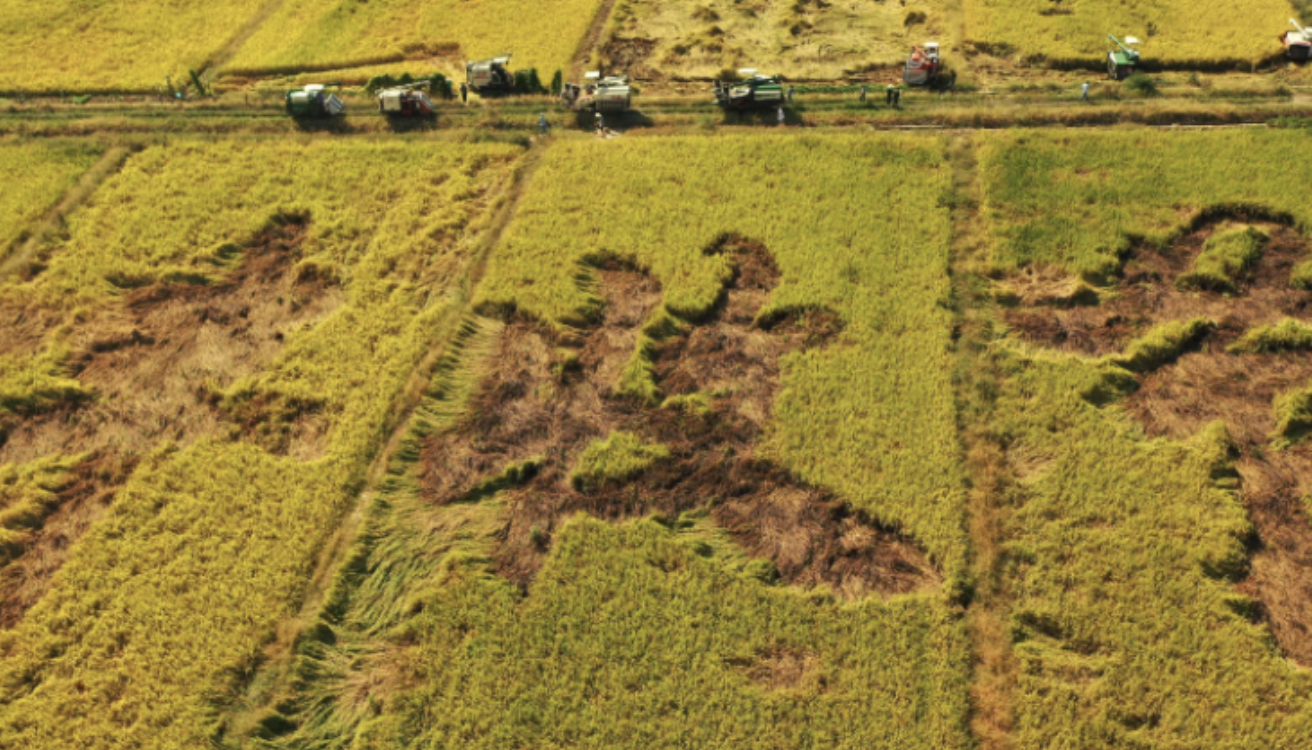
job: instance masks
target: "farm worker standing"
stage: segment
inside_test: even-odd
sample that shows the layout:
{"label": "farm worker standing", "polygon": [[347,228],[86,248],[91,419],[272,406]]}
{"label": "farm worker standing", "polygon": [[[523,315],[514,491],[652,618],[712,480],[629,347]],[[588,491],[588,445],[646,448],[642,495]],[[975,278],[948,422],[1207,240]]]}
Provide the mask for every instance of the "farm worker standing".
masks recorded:
{"label": "farm worker standing", "polygon": [[777,117],[778,125],[782,127],[785,123],[785,114],[784,109],[781,105],[777,111]]}
{"label": "farm worker standing", "polygon": [[794,94],[794,87],[790,85],[787,91],[787,99],[788,103],[792,103]]}
{"label": "farm worker standing", "polygon": [[863,84],[860,90],[860,96],[859,100],[863,103],[867,101],[868,86]]}
{"label": "farm worker standing", "polygon": [[1082,84],[1082,88],[1081,101],[1087,101],[1089,97],[1090,85],[1087,81]]}
{"label": "farm worker standing", "polygon": [[548,123],[547,118],[545,113],[540,115],[539,122],[540,133],[544,135],[548,132]]}
{"label": "farm worker standing", "polygon": [[597,132],[600,133],[604,130],[604,123],[603,116],[601,112],[595,112],[595,127]]}
{"label": "farm worker standing", "polygon": [[466,83],[462,82],[460,86],[460,94],[462,103],[467,103],[468,87]]}
{"label": "farm worker standing", "polygon": [[900,108],[900,100],[902,92],[901,88],[894,88],[894,108]]}
{"label": "farm worker standing", "polygon": [[892,106],[894,102],[895,90],[893,83],[887,86],[886,101],[886,105]]}

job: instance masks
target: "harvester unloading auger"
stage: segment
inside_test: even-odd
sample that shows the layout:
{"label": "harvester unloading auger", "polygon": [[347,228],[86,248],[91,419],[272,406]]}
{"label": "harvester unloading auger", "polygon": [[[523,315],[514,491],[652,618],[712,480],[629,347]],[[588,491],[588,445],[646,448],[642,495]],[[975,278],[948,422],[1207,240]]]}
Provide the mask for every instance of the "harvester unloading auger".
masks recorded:
{"label": "harvester unloading auger", "polygon": [[387,115],[418,116],[428,115],[434,113],[434,104],[427,94],[423,89],[431,86],[431,81],[424,80],[419,82],[397,86],[381,90],[377,94],[380,112]]}
{"label": "harvester unloading auger", "polygon": [[602,78],[599,72],[587,72],[584,85],[574,84],[565,84],[560,95],[561,101],[576,112],[589,111],[608,114],[625,112],[631,108],[632,89],[627,76],[610,76]]}
{"label": "harvester unloading auger", "polygon": [[1108,38],[1120,49],[1108,52],[1107,62],[1109,76],[1114,80],[1120,81],[1134,74],[1140,65],[1140,52],[1127,45],[1136,45],[1140,43],[1137,38],[1127,36],[1124,43],[1113,35],[1109,34]]}
{"label": "harvester unloading auger", "polygon": [[481,61],[466,63],[468,89],[481,96],[512,93],[515,88],[515,77],[508,67],[513,53]]}
{"label": "harvester unloading auger", "polygon": [[727,109],[745,110],[771,107],[784,104],[785,97],[782,79],[778,76],[760,76],[756,69],[740,69],[737,74],[744,79],[736,83],[728,84],[716,80],[714,88],[717,103]]}
{"label": "harvester unloading auger", "polygon": [[1312,54],[1312,29],[1305,28],[1293,18],[1288,20],[1295,30],[1282,33],[1280,39],[1284,46],[1287,59],[1298,62],[1308,61]]}
{"label": "harvester unloading auger", "polygon": [[285,102],[287,113],[295,117],[329,117],[341,115],[344,111],[345,107],[341,100],[333,94],[326,91],[327,87],[341,87],[340,83],[306,85],[302,89],[286,91]]}

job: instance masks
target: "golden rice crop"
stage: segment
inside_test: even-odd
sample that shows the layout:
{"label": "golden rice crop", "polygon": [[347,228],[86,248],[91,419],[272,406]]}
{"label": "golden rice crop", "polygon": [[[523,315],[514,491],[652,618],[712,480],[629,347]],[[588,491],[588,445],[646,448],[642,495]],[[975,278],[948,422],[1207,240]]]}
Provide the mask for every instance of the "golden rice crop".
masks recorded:
{"label": "golden rice crop", "polygon": [[[143,460],[103,519],[75,546],[51,588],[16,627],[0,635],[0,746],[38,748],[135,746],[166,748],[203,746],[221,731],[219,712],[229,703],[279,622],[297,609],[320,550],[357,492],[387,427],[388,415],[414,367],[446,328],[465,264],[522,149],[500,144],[325,142],[302,144],[229,141],[153,147],[132,158],[69,223],[67,241],[50,248],[49,269],[29,284],[4,289],[54,309],[114,304],[125,278],[138,285],[178,274],[220,279],[226,266],[215,264],[216,251],[241,244],[274,216],[289,211],[310,217],[305,261],[342,284],[345,304],[318,324],[293,333],[271,367],[235,385],[230,396],[253,395],[275,404],[315,403],[330,426],[326,456],[309,464],[276,456],[242,440],[205,440],[182,450],[164,443]],[[81,290],[61,303],[63,289]]]}
{"label": "golden rice crop", "polygon": [[1061,63],[1086,63],[1098,68],[1105,66],[1107,53],[1113,47],[1106,35],[1133,36],[1141,40],[1142,59],[1184,67],[1225,65],[1237,62],[1254,62],[1284,53],[1277,36],[1288,28],[1287,20],[1293,10],[1285,0],[1161,0],[1157,2],[1114,3],[1103,0],[1065,0],[1058,5],[1048,0],[964,0],[967,39],[1001,51],[1017,51],[1024,57]]}
{"label": "golden rice crop", "polygon": [[165,88],[167,76],[180,86],[191,69],[202,70],[210,59],[226,46],[265,4],[257,0],[225,0],[219,4],[165,3],[142,0],[90,3],[67,0],[34,3],[21,0],[3,0],[0,11],[0,90],[51,93],[105,90],[155,91]]}
{"label": "golden rice crop", "polygon": [[229,73],[292,72],[308,68],[323,70],[352,68],[409,58],[426,61],[436,57],[435,65],[446,70],[457,68],[463,80],[463,60],[476,60],[512,52],[514,68],[537,68],[547,81],[554,70],[567,68],[601,4],[600,0],[563,0],[509,6],[496,0],[440,0],[431,3],[414,0],[287,0],[247,43],[224,71]]}
{"label": "golden rice crop", "polygon": [[54,206],[62,195],[96,162],[103,150],[99,147],[82,144],[56,144],[36,142],[0,144],[0,147],[0,226],[0,258],[11,248],[43,213]]}

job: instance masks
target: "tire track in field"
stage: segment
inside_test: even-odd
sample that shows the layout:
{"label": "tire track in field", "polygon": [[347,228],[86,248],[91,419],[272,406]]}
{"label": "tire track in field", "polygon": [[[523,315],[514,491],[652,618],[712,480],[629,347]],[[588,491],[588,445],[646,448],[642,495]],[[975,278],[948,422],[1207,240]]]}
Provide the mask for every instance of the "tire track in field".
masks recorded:
{"label": "tire track in field", "polygon": [[569,73],[571,81],[581,81],[586,68],[593,52],[601,42],[616,4],[616,0],[604,0],[597,12],[570,65]]}
{"label": "tire track in field", "polygon": [[980,192],[976,145],[968,135],[959,135],[948,147],[948,160],[954,176],[955,207],[952,212],[951,264],[954,292],[960,306],[955,320],[957,365],[954,381],[958,425],[968,485],[967,519],[970,541],[970,570],[974,591],[965,615],[972,646],[972,675],[970,687],[970,728],[982,750],[1006,750],[1012,743],[1014,690],[1019,668],[1011,648],[1007,611],[1011,600],[1004,583],[1006,510],[1002,502],[1010,480],[1005,449],[989,425],[994,406],[990,395],[1000,392],[997,383],[1003,378],[990,354],[989,341],[993,315],[981,271],[987,267],[986,225],[979,209]]}
{"label": "tire track in field", "polygon": [[460,323],[469,313],[473,293],[485,272],[487,260],[515,216],[548,143],[538,139],[527,150],[520,165],[512,175],[506,195],[483,239],[476,246],[456,295],[457,300],[443,316],[436,327],[439,331],[428,352],[411,374],[400,399],[389,418],[386,442],[369,467],[365,488],[319,556],[298,612],[278,625],[273,641],[265,647],[263,663],[247,676],[243,697],[220,715],[227,736],[240,739],[249,734],[269,706],[283,697],[289,679],[293,677],[293,649],[303,631],[317,622],[325,598],[339,569],[357,540],[365,513],[409,431],[412,416],[424,397],[437,368],[460,329]]}
{"label": "tire track in field", "polygon": [[64,226],[66,217],[88,200],[105,180],[119,171],[129,156],[136,149],[121,146],[109,148],[79,179],[37,223],[28,237],[12,246],[0,262],[0,280],[23,271],[44,242]]}
{"label": "tire track in field", "polygon": [[202,76],[208,72],[216,73],[236,56],[250,39],[262,28],[264,24],[278,12],[285,3],[285,0],[271,0],[258,11],[210,58],[204,62],[197,73]]}

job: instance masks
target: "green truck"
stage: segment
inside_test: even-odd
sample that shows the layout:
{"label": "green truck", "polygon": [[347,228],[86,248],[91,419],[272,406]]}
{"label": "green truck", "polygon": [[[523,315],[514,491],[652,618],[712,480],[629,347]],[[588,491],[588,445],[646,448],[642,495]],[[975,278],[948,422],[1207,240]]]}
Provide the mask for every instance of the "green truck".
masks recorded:
{"label": "green truck", "polygon": [[1120,81],[1134,74],[1140,65],[1140,52],[1128,45],[1136,45],[1140,43],[1136,37],[1125,37],[1125,44],[1113,35],[1109,34],[1108,38],[1119,48],[1108,52],[1107,63],[1109,76],[1114,80]]}
{"label": "green truck", "polygon": [[340,87],[341,83],[310,84],[301,89],[287,91],[285,98],[287,112],[294,117],[331,117],[341,115],[345,109],[344,104],[333,94],[326,91],[327,87]]}
{"label": "green truck", "polygon": [[726,109],[743,110],[781,106],[786,99],[782,79],[778,76],[760,76],[755,69],[742,69],[737,72],[744,79],[736,83],[726,83],[716,80],[714,90],[717,103]]}

